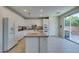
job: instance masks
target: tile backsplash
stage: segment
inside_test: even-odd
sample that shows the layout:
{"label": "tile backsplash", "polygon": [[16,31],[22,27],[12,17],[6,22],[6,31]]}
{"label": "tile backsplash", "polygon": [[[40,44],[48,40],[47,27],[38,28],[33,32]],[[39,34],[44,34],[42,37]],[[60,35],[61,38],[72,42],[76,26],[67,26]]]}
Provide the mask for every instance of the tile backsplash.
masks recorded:
{"label": "tile backsplash", "polygon": [[34,25],[30,25],[28,26],[18,26],[18,31],[29,30],[43,30],[43,26]]}

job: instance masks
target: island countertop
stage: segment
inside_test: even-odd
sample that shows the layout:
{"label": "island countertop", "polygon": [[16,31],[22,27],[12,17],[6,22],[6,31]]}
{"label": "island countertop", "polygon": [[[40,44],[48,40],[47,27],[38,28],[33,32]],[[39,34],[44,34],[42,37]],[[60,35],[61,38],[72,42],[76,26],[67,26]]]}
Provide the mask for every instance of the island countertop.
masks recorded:
{"label": "island countertop", "polygon": [[46,37],[47,37],[49,36],[44,33],[30,33],[28,34],[24,37],[43,37],[41,36]]}
{"label": "island countertop", "polygon": [[31,32],[33,33],[29,33],[24,37],[25,43],[25,48],[26,46],[25,51],[27,53],[43,53],[47,52],[47,47],[48,35],[47,35],[44,33],[35,33]]}

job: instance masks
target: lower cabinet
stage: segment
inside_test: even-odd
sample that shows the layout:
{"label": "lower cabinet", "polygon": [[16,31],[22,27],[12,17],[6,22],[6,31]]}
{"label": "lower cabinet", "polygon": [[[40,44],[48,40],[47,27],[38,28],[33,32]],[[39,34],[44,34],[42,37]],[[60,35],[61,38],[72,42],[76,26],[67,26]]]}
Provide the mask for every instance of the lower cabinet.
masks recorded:
{"label": "lower cabinet", "polygon": [[25,37],[25,52],[28,53],[46,53],[47,51],[47,38],[45,37]]}
{"label": "lower cabinet", "polygon": [[39,53],[39,41],[38,37],[25,37],[25,52],[28,53]]}
{"label": "lower cabinet", "polygon": [[47,53],[47,37],[40,37],[40,53]]}

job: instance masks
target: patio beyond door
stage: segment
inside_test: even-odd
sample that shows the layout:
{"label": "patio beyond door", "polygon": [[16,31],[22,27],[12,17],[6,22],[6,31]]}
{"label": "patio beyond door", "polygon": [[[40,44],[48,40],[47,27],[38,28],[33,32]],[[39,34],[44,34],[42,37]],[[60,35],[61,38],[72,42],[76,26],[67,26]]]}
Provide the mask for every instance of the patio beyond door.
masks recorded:
{"label": "patio beyond door", "polygon": [[74,13],[76,14],[73,14],[69,16],[64,19],[64,35],[65,39],[71,40],[72,41],[76,43],[79,43],[79,13]]}

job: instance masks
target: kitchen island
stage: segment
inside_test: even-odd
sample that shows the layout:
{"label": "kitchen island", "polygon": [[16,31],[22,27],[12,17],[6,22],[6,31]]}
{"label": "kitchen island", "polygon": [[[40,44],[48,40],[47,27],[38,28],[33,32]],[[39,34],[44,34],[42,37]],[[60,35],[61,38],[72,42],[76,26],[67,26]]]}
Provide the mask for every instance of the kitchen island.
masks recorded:
{"label": "kitchen island", "polygon": [[47,35],[43,33],[29,33],[31,34],[27,34],[24,38],[25,42],[25,52],[28,53],[46,53],[47,51],[47,43],[48,35]]}

